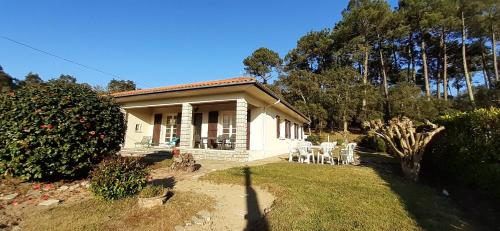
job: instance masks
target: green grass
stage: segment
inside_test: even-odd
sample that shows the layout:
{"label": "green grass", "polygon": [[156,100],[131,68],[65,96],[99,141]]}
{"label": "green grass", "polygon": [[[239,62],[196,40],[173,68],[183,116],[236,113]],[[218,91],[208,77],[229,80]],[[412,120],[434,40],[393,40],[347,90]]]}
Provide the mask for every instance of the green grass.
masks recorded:
{"label": "green grass", "polygon": [[[367,167],[345,166],[312,165],[292,163],[278,163],[260,166],[250,167],[250,175],[252,183],[268,189],[275,194],[277,198],[270,212],[267,216],[267,220],[272,230],[477,230],[472,224],[464,219],[464,215],[453,203],[450,199],[440,195],[431,188],[420,184],[416,184],[389,173]],[[213,172],[202,179],[218,183],[245,184],[244,166],[221,171]]]}

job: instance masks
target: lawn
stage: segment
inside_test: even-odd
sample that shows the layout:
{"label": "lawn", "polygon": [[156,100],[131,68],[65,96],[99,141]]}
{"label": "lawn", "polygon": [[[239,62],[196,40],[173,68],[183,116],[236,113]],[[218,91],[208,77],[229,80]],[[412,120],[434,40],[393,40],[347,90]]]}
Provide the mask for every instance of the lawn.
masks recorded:
{"label": "lawn", "polygon": [[194,215],[199,211],[205,209],[209,209],[214,206],[215,201],[209,197],[202,194],[183,192],[177,192],[162,206],[149,209],[142,209],[138,207],[136,198],[131,198],[108,202],[95,199],[90,199],[77,203],[69,204],[65,204],[49,209],[28,214],[24,217],[21,228],[23,230],[174,230],[175,225],[184,225],[184,221]]}
{"label": "lawn", "polygon": [[[263,222],[273,230],[476,230],[480,228],[473,225],[455,205],[452,200],[439,194],[433,189],[427,186],[410,182],[389,171],[376,168],[356,166],[346,166],[312,165],[292,163],[276,163],[259,166],[248,167],[252,184],[267,188],[277,196],[275,203]],[[217,183],[245,184],[245,166],[211,173],[202,179]]]}

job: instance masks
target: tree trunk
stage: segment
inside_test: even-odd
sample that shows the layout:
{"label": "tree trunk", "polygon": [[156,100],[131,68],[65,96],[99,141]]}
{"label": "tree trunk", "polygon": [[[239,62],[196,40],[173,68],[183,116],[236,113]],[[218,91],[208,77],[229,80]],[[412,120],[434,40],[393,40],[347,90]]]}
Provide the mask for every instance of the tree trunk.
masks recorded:
{"label": "tree trunk", "polygon": [[400,161],[401,165],[402,171],[405,177],[414,181],[417,182],[418,180],[420,169],[420,162],[414,161],[412,157],[414,156],[406,156],[400,159],[402,160]]}
{"label": "tree trunk", "polygon": [[343,116],[343,131],[346,135],[348,131],[348,123],[345,116]]}
{"label": "tree trunk", "polygon": [[426,97],[427,101],[430,101],[430,90],[429,83],[428,68],[426,52],[426,44],[424,40],[424,32],[422,32],[421,46],[422,52],[423,71],[424,78],[425,92]]}
{"label": "tree trunk", "polygon": [[466,37],[465,24],[464,17],[464,13],[462,10],[461,14],[462,26],[462,51],[463,67],[465,80],[466,82],[469,99],[473,105],[474,103],[474,96],[473,94],[471,82],[467,67],[466,54],[466,43],[465,45]]}
{"label": "tree trunk", "polygon": [[484,47],[483,41],[480,41],[481,45],[481,55],[483,70],[483,74],[485,85],[487,89],[490,89],[490,78],[488,73],[487,66],[486,57],[484,51],[485,48]]}
{"label": "tree trunk", "polygon": [[391,117],[390,116],[390,110],[388,96],[388,83],[386,71],[385,66],[384,58],[381,45],[379,45],[379,51],[380,61],[381,67],[380,67],[382,74],[383,81],[383,85],[385,100],[385,113],[387,118]]}
{"label": "tree trunk", "polygon": [[382,50],[381,44],[379,44],[379,52],[381,68],[382,75],[383,79],[383,83],[384,95],[386,98],[387,100],[388,96],[388,84],[386,72],[385,67],[384,58]]}
{"label": "tree trunk", "polygon": [[[367,46],[366,48],[365,46],[364,63],[363,81],[364,88],[367,84],[368,72],[368,64],[369,54]],[[363,93],[364,93],[362,101],[362,109],[365,110],[367,102],[366,101],[366,95],[367,93],[365,88],[363,91]]]}
{"label": "tree trunk", "polygon": [[412,43],[412,36],[411,32],[408,37],[408,55],[409,61],[408,59],[407,74],[407,82],[411,82],[410,81],[412,74],[411,70],[413,63]]}
{"label": "tree trunk", "polygon": [[443,61],[442,65],[443,73],[443,88],[444,100],[447,101],[448,99],[448,88],[447,69],[448,65],[447,60],[447,45],[445,39],[445,31],[443,27],[442,31],[441,38],[443,57]]}
{"label": "tree trunk", "polygon": [[437,72],[436,86],[437,94],[437,98],[440,99],[441,99],[441,95],[440,86],[441,73],[439,69],[439,67],[436,72]]}
{"label": "tree trunk", "polygon": [[491,36],[492,44],[492,49],[493,59],[495,79],[496,81],[500,81],[498,70],[497,58],[496,49],[496,40],[494,27],[492,24],[491,28],[492,32],[492,38]]}

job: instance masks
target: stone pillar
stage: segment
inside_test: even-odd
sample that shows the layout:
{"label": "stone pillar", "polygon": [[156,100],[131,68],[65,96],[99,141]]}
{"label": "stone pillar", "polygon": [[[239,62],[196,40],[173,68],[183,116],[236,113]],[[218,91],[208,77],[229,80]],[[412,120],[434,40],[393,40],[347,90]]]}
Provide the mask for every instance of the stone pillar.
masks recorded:
{"label": "stone pillar", "polygon": [[182,103],[181,124],[180,140],[179,147],[182,148],[192,148],[191,140],[192,140],[191,128],[192,126],[192,105],[188,103]]}
{"label": "stone pillar", "polygon": [[236,132],[235,151],[243,153],[246,153],[247,139],[247,113],[248,105],[245,99],[237,99],[236,106]]}

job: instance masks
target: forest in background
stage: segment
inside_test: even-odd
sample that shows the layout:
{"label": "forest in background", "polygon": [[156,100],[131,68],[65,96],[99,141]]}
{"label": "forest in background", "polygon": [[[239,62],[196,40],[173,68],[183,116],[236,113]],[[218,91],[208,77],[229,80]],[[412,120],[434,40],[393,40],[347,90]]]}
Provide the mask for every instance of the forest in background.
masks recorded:
{"label": "forest in background", "polygon": [[498,0],[401,0],[393,10],[386,0],[350,0],[342,14],[342,19],[331,28],[310,32],[300,38],[296,46],[283,57],[270,49],[262,47],[243,60],[246,72],[257,77],[270,88],[281,94],[284,98],[311,118],[310,128],[320,132],[325,129],[347,131],[351,126],[358,127],[364,121],[381,118],[386,120],[396,116],[407,116],[417,121],[432,120],[438,116],[456,111],[466,111],[481,107],[498,107],[500,95],[498,87],[499,79],[496,40],[500,18],[497,11]]}

